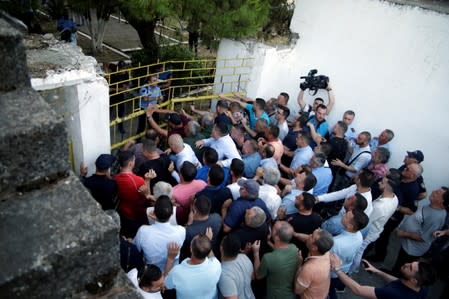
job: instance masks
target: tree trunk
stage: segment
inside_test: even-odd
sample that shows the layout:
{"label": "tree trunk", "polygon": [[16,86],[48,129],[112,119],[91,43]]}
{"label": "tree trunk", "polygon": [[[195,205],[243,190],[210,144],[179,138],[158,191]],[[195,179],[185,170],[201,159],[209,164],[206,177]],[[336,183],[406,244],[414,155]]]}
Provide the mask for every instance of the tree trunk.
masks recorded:
{"label": "tree trunk", "polygon": [[156,40],[155,32],[156,24],[157,20],[155,19],[148,21],[131,19],[127,18],[129,23],[137,32],[142,45],[144,49],[150,57],[154,58],[154,61],[157,61],[158,56],[159,52],[159,46]]}
{"label": "tree trunk", "polygon": [[101,18],[98,18],[97,13],[97,8],[90,8],[88,12],[87,21],[88,26],[90,35],[91,35],[91,39],[90,43],[91,47],[92,55],[96,56],[95,55],[102,52],[103,48],[102,47],[104,36],[105,29],[107,21]]}

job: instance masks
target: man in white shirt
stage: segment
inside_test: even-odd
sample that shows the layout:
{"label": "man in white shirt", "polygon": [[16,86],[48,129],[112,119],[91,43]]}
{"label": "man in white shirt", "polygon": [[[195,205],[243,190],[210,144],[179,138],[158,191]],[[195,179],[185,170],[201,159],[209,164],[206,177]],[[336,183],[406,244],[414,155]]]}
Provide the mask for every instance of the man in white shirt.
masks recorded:
{"label": "man in white shirt", "polygon": [[202,166],[189,144],[184,143],[182,137],[178,134],[172,134],[168,139],[168,144],[170,148],[172,153],[175,154],[175,162],[176,170],[179,172],[183,163],[186,161],[188,161],[195,165],[198,170]]}
{"label": "man in white shirt", "polygon": [[206,139],[199,140],[195,143],[196,147],[201,148],[204,146],[208,146],[215,149],[217,151],[219,158],[219,163],[224,167],[229,167],[232,161],[232,159],[236,158],[241,160],[241,157],[234,142],[228,133],[228,127],[224,122],[220,122],[215,124],[211,133],[211,137]]}
{"label": "man in white shirt", "polygon": [[373,209],[372,200],[371,190],[370,188],[375,179],[374,173],[369,170],[364,169],[359,175],[355,177],[355,184],[352,185],[344,189],[330,193],[324,194],[317,197],[318,202],[326,203],[333,202],[345,199],[353,195],[358,192],[367,200],[367,207],[364,212],[369,217],[371,214]]}
{"label": "man in white shirt", "polygon": [[264,201],[271,215],[272,219],[276,219],[277,213],[282,201],[278,193],[278,189],[276,187],[279,182],[280,178],[280,173],[278,168],[270,165],[260,167],[256,172],[256,177],[253,178],[258,181],[261,185],[259,189],[259,198]]}
{"label": "man in white shirt", "polygon": [[279,105],[276,110],[276,115],[275,117],[277,121],[277,125],[279,129],[279,136],[278,136],[281,141],[283,141],[289,130],[287,122],[287,118],[288,118],[290,114],[290,110],[288,107]]}
{"label": "man in white shirt", "polygon": [[383,178],[379,183],[380,190],[383,191],[382,195],[373,202],[373,210],[370,216],[369,227],[369,231],[362,244],[359,248],[354,259],[350,272],[357,271],[364,253],[368,245],[376,241],[383,230],[386,223],[396,210],[398,206],[398,199],[393,190],[400,184],[400,175],[398,172],[397,175],[391,174]]}
{"label": "man in white shirt", "polygon": [[[186,232],[185,228],[179,225],[174,225],[170,224],[169,220],[173,212],[173,205],[169,197],[162,195],[156,201],[154,211],[156,218],[155,224],[151,225],[144,225],[140,227],[133,241],[139,251],[143,251],[146,264],[156,264],[163,272],[165,268],[167,257],[167,245],[172,242],[175,242],[180,248],[185,240]],[[175,264],[177,264],[179,259],[179,254],[175,260]]]}

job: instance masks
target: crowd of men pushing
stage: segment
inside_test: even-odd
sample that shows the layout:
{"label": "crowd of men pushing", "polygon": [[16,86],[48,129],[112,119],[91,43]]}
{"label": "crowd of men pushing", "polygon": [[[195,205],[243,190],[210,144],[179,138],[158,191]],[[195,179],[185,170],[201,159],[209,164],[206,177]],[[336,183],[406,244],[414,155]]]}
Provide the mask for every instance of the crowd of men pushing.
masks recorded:
{"label": "crowd of men pushing", "polygon": [[[292,115],[288,107],[289,95],[285,93],[267,101],[258,98],[253,100],[236,93],[233,98],[220,95],[215,112],[197,110],[192,104],[189,115],[182,109],[178,112],[157,108],[157,101],[163,96],[156,92],[156,99],[147,94],[141,97],[143,102],[148,129],[140,143],[130,142],[118,154],[119,173],[111,172],[116,157],[104,154],[97,158],[95,175],[86,178],[87,168],[81,167],[83,182],[104,209],[116,209],[120,217],[123,255],[122,266],[145,298],[172,298],[175,291],[177,298],[277,298],[337,298],[336,292],[347,287],[357,294],[369,298],[427,298],[427,287],[435,280],[434,269],[426,262],[418,259],[428,252],[434,239],[449,235],[446,210],[449,206],[449,191],[443,187],[432,192],[428,199],[422,175],[424,155],[418,150],[407,152],[403,165],[396,169],[387,167],[394,133],[386,128],[374,139],[366,130],[358,133],[352,124],[356,113],[348,110],[332,128],[325,119],[335,102],[332,87],[327,84],[328,103],[317,97],[311,106],[304,103],[304,90],[300,90],[297,100],[302,112]],[[391,272],[380,271],[364,260],[365,269],[381,276],[389,282],[385,287],[378,288],[360,285],[348,275],[358,270],[363,257],[369,252],[375,254],[367,258],[377,262],[385,260],[390,235],[393,231],[400,238],[401,248],[396,262]],[[165,119],[169,122],[166,129],[159,124]],[[160,149],[165,139],[169,148]]]}

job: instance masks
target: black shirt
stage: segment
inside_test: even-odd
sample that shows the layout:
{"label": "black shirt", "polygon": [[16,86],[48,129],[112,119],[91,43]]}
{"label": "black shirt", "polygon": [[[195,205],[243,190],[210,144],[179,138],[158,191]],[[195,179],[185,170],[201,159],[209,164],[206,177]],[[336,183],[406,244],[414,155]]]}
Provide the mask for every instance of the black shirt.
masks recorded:
{"label": "black shirt", "polygon": [[211,208],[210,213],[216,213],[220,215],[221,215],[221,209],[224,202],[228,199],[233,199],[232,194],[228,187],[215,186],[207,185],[204,189],[196,194],[195,197],[197,197],[201,195],[206,195],[204,196],[208,197],[211,202]]}
{"label": "black shirt", "polygon": [[168,170],[171,161],[170,160],[167,155],[163,154],[158,158],[152,160],[148,160],[141,165],[137,174],[142,177],[151,169],[155,171],[158,176],[150,181],[150,187],[152,191],[154,186],[157,182],[162,181],[167,182],[173,186],[177,184],[176,180],[173,178]]}
{"label": "black shirt", "polygon": [[[319,214],[314,212],[310,215],[305,215],[297,213],[287,220],[292,226],[295,232],[298,233],[308,234],[312,234],[314,230],[321,227],[323,220]],[[296,238],[292,238],[292,243],[296,245],[302,252],[303,256],[307,256],[308,250],[305,244]]]}
{"label": "black shirt", "polygon": [[101,205],[103,210],[114,209],[115,207],[117,193],[118,191],[117,186],[115,181],[111,179],[104,175],[93,174],[93,175],[87,178],[82,178],[82,182],[86,188],[88,188],[91,194],[97,202]]}
{"label": "black shirt", "polygon": [[376,298],[381,299],[394,299],[398,298],[411,299],[423,299],[427,298],[427,292],[428,294],[427,288],[422,288],[417,292],[413,290],[406,286],[399,279],[389,283],[381,288],[375,288],[375,292]]}

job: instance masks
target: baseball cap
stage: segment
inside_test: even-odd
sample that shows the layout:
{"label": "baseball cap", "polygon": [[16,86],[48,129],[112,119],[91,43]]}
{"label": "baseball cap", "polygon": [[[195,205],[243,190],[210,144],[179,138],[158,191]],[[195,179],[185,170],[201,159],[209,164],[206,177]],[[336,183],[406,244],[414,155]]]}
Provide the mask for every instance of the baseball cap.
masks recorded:
{"label": "baseball cap", "polygon": [[182,122],[180,115],[176,113],[171,113],[170,115],[169,113],[168,120],[175,125],[180,125]]}
{"label": "baseball cap", "polygon": [[240,187],[244,187],[250,195],[254,197],[258,197],[259,195],[259,183],[255,180],[251,179],[243,180],[245,179],[241,179],[237,182]]}
{"label": "baseball cap", "polygon": [[409,151],[407,151],[408,158],[409,157],[415,159],[420,163],[424,160],[424,156],[422,152],[423,151],[417,150],[411,152]]}
{"label": "baseball cap", "polygon": [[95,163],[96,167],[101,170],[105,170],[111,167],[112,165],[115,161],[115,157],[109,154],[102,154],[96,159]]}

